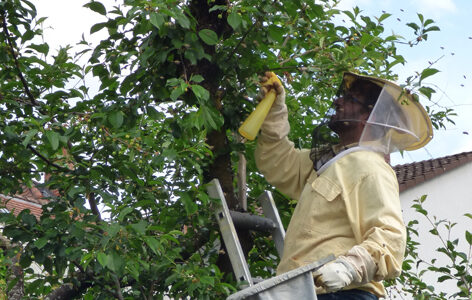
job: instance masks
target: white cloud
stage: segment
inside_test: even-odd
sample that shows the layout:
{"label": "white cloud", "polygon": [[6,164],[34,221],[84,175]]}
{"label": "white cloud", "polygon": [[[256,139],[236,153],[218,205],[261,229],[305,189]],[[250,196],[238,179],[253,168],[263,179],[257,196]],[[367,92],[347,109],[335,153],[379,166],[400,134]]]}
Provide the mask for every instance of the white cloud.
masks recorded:
{"label": "white cloud", "polygon": [[457,8],[453,0],[419,0],[418,3],[418,9],[428,12],[440,15],[446,12],[456,12]]}

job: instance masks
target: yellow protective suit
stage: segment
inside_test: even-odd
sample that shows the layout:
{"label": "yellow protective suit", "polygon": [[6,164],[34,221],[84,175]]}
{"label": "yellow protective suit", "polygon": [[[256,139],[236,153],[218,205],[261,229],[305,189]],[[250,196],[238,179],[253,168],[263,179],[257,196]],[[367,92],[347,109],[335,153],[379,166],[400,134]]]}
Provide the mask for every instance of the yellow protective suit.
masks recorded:
{"label": "yellow protective suit", "polygon": [[[272,108],[261,129],[255,154],[257,166],[269,182],[282,192],[298,202],[287,230],[283,256],[277,270],[280,274],[320,259],[332,253],[336,256],[350,257],[351,262],[354,262],[361,278],[358,284],[349,286],[345,289],[357,288],[368,291],[380,297],[386,296],[381,280],[400,275],[406,242],[406,230],[402,218],[397,179],[393,170],[384,160],[383,154],[370,151],[359,151],[348,154],[333,163],[320,176],[314,171],[312,162],[309,157],[309,150],[298,150],[287,138],[289,127],[287,120],[287,110],[285,104],[277,103]],[[317,294],[326,293],[323,289],[317,288]]]}

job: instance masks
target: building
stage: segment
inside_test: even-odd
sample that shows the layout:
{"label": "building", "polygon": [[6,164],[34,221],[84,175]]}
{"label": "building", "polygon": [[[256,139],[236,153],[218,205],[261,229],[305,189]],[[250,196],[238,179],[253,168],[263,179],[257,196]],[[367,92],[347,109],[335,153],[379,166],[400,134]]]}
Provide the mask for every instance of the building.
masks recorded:
{"label": "building", "polygon": [[[470,253],[470,245],[466,242],[465,235],[466,230],[472,232],[472,219],[464,215],[467,213],[472,214],[472,152],[465,152],[459,154],[397,166],[393,167],[397,175],[400,189],[400,195],[405,223],[416,220],[420,223],[417,225],[419,237],[415,239],[420,243],[418,252],[424,261],[429,262],[435,258],[434,266],[447,268],[451,263],[445,254],[436,251],[437,248],[444,246],[440,238],[429,231],[433,229],[432,223],[439,223],[439,234],[446,240],[448,236],[451,241],[459,239],[457,248],[466,254]],[[438,275],[428,271],[424,277],[425,281],[434,286],[437,292],[443,291],[449,293],[453,293],[458,291],[455,280],[446,281],[442,283],[437,282]],[[428,213],[429,220],[423,215],[412,208],[415,199],[420,199],[423,195],[427,195],[423,205]],[[448,221],[456,223],[449,233],[446,227]]]}
{"label": "building", "polygon": [[42,213],[42,205],[48,203],[50,198],[55,196],[52,192],[46,188],[41,187],[39,185],[28,188],[25,187],[22,193],[14,196],[9,196],[0,194],[0,208],[4,211],[8,211],[12,212],[17,216],[23,209],[29,209],[33,215],[35,215],[38,219]]}

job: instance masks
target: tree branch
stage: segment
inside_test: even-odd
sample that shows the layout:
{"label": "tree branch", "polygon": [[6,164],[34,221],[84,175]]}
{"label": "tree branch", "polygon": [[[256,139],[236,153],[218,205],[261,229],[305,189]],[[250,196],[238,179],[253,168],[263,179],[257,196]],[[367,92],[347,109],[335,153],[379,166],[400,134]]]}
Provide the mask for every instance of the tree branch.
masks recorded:
{"label": "tree branch", "polygon": [[117,277],[116,276],[112,276],[116,286],[116,294],[118,299],[120,300],[124,300],[123,296],[121,292],[121,286],[119,281]]}
{"label": "tree branch", "polygon": [[87,198],[91,209],[91,210],[94,215],[96,215],[100,222],[102,220],[101,217],[100,212],[97,205],[95,198],[95,193],[91,192],[91,194],[90,192]]}
{"label": "tree branch", "polygon": [[69,169],[62,167],[52,162],[45,157],[30,145],[28,145],[27,148],[29,149],[42,160],[47,163],[47,164],[56,168],[60,170],[65,172],[69,171]]}
{"label": "tree branch", "polygon": [[[6,283],[10,286],[10,288],[7,294],[8,299],[14,300],[18,300],[23,299],[24,293],[24,276],[23,269],[19,265],[20,258],[22,253],[20,252],[11,258],[11,262],[7,263]],[[7,239],[5,245],[5,249],[15,246],[10,244],[10,243]]]}
{"label": "tree branch", "polygon": [[31,102],[32,105],[38,105],[36,101],[29,88],[28,84],[21,71],[20,65],[16,55],[15,54],[15,49],[13,44],[10,38],[10,34],[8,29],[5,11],[1,9],[0,13],[2,20],[2,25],[6,39],[10,49],[12,57],[13,57],[18,74],[19,77],[23,85],[26,94]]}
{"label": "tree branch", "polygon": [[296,54],[286,59],[279,64],[282,65],[296,58],[306,55],[310,53],[315,52],[319,50],[319,47],[317,47],[306,51],[305,52]]}
{"label": "tree branch", "polygon": [[239,42],[233,49],[229,56],[228,57],[230,58],[234,55],[236,51],[245,39],[247,36],[252,30],[258,22],[259,21],[257,18],[256,20],[252,25],[245,33]]}
{"label": "tree branch", "polygon": [[75,286],[71,283],[67,283],[54,290],[49,294],[45,297],[45,300],[65,300],[72,299],[75,297],[79,296],[88,288],[92,286],[92,283],[85,280],[85,275],[81,274],[83,278],[78,278],[79,285]]}
{"label": "tree branch", "polygon": [[[246,177],[247,173],[246,168],[247,163],[246,158],[244,153],[240,151],[239,153],[238,151],[238,159],[239,157],[238,164],[237,179],[238,191],[238,201],[241,208],[245,211],[247,211],[247,181]],[[242,137],[235,132],[234,131],[233,137],[239,142],[243,142],[243,137]]]}

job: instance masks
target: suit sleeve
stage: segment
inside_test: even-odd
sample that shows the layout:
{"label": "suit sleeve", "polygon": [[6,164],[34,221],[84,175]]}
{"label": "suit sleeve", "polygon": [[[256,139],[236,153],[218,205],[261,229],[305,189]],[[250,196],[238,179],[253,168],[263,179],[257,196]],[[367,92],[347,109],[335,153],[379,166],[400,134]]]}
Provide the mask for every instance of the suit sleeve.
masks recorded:
{"label": "suit sleeve", "polygon": [[258,138],[255,154],[256,164],[260,172],[263,173],[267,181],[278,189],[283,193],[294,199],[298,199],[308,178],[313,171],[313,166],[309,156],[309,150],[303,150],[295,149],[294,144],[286,138],[290,129],[288,121],[288,114],[286,104],[274,105],[268,115],[261,128],[261,132]]}

